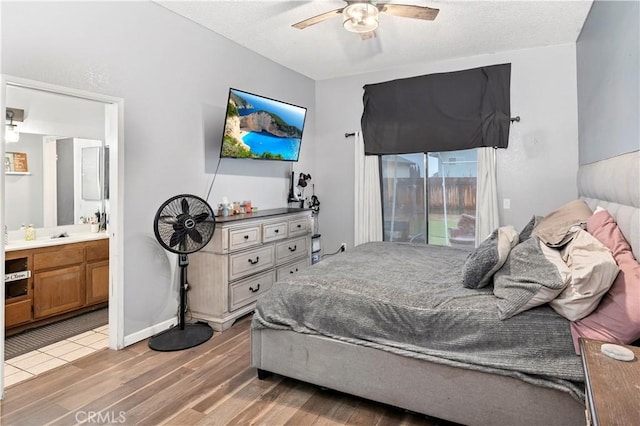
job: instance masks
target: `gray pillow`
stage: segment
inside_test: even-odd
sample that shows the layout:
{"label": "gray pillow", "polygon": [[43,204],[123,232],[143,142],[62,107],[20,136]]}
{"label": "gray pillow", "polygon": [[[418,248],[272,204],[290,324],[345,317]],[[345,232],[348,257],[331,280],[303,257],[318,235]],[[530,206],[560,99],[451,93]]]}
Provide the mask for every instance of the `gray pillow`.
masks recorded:
{"label": "gray pillow", "polygon": [[524,311],[548,302],[556,298],[563,290],[569,282],[571,277],[569,269],[563,261],[559,250],[547,247],[538,237],[533,236],[512,250],[502,268],[495,274],[493,292],[497,299],[498,314],[499,320],[504,320]]}
{"label": "gray pillow", "polygon": [[519,243],[521,243],[527,240],[531,237],[532,232],[536,225],[542,220],[542,216],[536,216],[534,215],[531,219],[520,232],[519,237]]}
{"label": "gray pillow", "polygon": [[489,284],[494,273],[502,267],[510,251],[519,242],[518,234],[512,226],[498,228],[473,251],[467,258],[463,267],[462,279],[462,283],[464,287],[472,289],[482,288]]}

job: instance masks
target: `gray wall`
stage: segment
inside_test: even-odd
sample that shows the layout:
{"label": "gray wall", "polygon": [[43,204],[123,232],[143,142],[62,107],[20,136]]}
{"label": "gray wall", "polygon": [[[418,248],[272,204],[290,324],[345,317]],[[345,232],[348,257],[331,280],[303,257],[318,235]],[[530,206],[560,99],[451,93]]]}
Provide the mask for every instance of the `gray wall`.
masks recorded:
{"label": "gray wall", "polygon": [[466,69],[480,66],[512,62],[511,87],[511,113],[522,117],[521,123],[512,124],[509,149],[498,150],[498,194],[501,208],[505,197],[511,199],[511,208],[500,210],[500,224],[512,224],[519,230],[534,214],[543,215],[577,197],[576,178],[578,161],[575,45],[562,45],[466,58],[344,78],[319,81],[316,86],[316,120],[315,169],[310,173],[316,178],[316,192],[322,204],[319,219],[324,252],[334,252],[343,241],[353,246],[354,226],[353,222],[354,200],[353,182],[354,138],[345,138],[344,133],[359,130],[362,111],[362,85],[426,74]]}
{"label": "gray wall", "polygon": [[579,164],[588,164],[593,162],[640,149],[640,8],[640,3],[636,1],[595,1],[591,9],[577,42],[577,69],[579,132]]}
{"label": "gray wall", "polygon": [[157,209],[167,198],[180,193],[191,193],[205,197],[216,169],[218,173],[209,201],[214,205],[224,194],[231,199],[249,199],[261,209],[286,206],[290,164],[265,161],[223,160],[218,168],[219,143],[229,86],[310,108],[300,155],[302,160],[309,156],[313,146],[315,93],[313,81],[248,50],[154,3],[143,2],[2,2],[1,72],[6,74],[124,98],[124,149],[125,153],[124,202],[124,295],[125,335],[129,336],[177,315],[177,280],[172,271],[173,258],[168,258],[154,238],[152,224]]}

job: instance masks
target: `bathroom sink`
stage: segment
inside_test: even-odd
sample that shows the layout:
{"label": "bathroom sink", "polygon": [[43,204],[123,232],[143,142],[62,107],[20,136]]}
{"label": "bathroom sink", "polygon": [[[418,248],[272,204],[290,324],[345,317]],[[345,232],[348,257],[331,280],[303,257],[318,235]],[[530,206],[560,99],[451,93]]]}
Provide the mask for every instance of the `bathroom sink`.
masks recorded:
{"label": "bathroom sink", "polygon": [[5,247],[5,251],[9,251],[20,250],[43,247],[66,244],[78,242],[95,240],[99,239],[108,238],[108,234],[104,232],[94,233],[89,232],[67,233],[68,237],[56,238],[52,238],[52,235],[59,235],[62,233],[60,232],[52,234],[39,236],[36,240],[29,241],[16,239],[10,239]]}

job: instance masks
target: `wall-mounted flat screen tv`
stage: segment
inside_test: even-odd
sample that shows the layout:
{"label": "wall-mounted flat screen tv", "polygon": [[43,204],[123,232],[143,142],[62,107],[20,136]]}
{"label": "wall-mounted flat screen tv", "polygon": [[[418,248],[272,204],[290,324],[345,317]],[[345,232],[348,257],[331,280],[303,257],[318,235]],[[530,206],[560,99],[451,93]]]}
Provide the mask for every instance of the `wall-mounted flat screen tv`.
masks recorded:
{"label": "wall-mounted flat screen tv", "polygon": [[221,151],[221,158],[243,158],[290,161],[298,161],[306,113],[306,108],[231,88],[229,93]]}

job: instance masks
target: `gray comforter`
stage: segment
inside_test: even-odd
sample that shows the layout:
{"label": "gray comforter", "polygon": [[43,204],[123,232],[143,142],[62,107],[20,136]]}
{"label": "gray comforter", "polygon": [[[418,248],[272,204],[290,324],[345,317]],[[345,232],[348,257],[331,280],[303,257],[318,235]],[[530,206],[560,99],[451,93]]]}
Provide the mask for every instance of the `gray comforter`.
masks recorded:
{"label": "gray comforter", "polygon": [[575,355],[568,322],[546,305],[529,310],[504,321],[500,321],[492,285],[482,289],[465,289],[461,283],[461,271],[468,251],[453,248],[383,242],[363,244],[346,254],[329,258],[295,275],[278,282],[258,300],[252,326],[258,328],[290,329],[297,332],[316,334],[434,362],[510,376],[543,386],[564,390],[583,400],[582,384],[583,374],[579,357]]}

